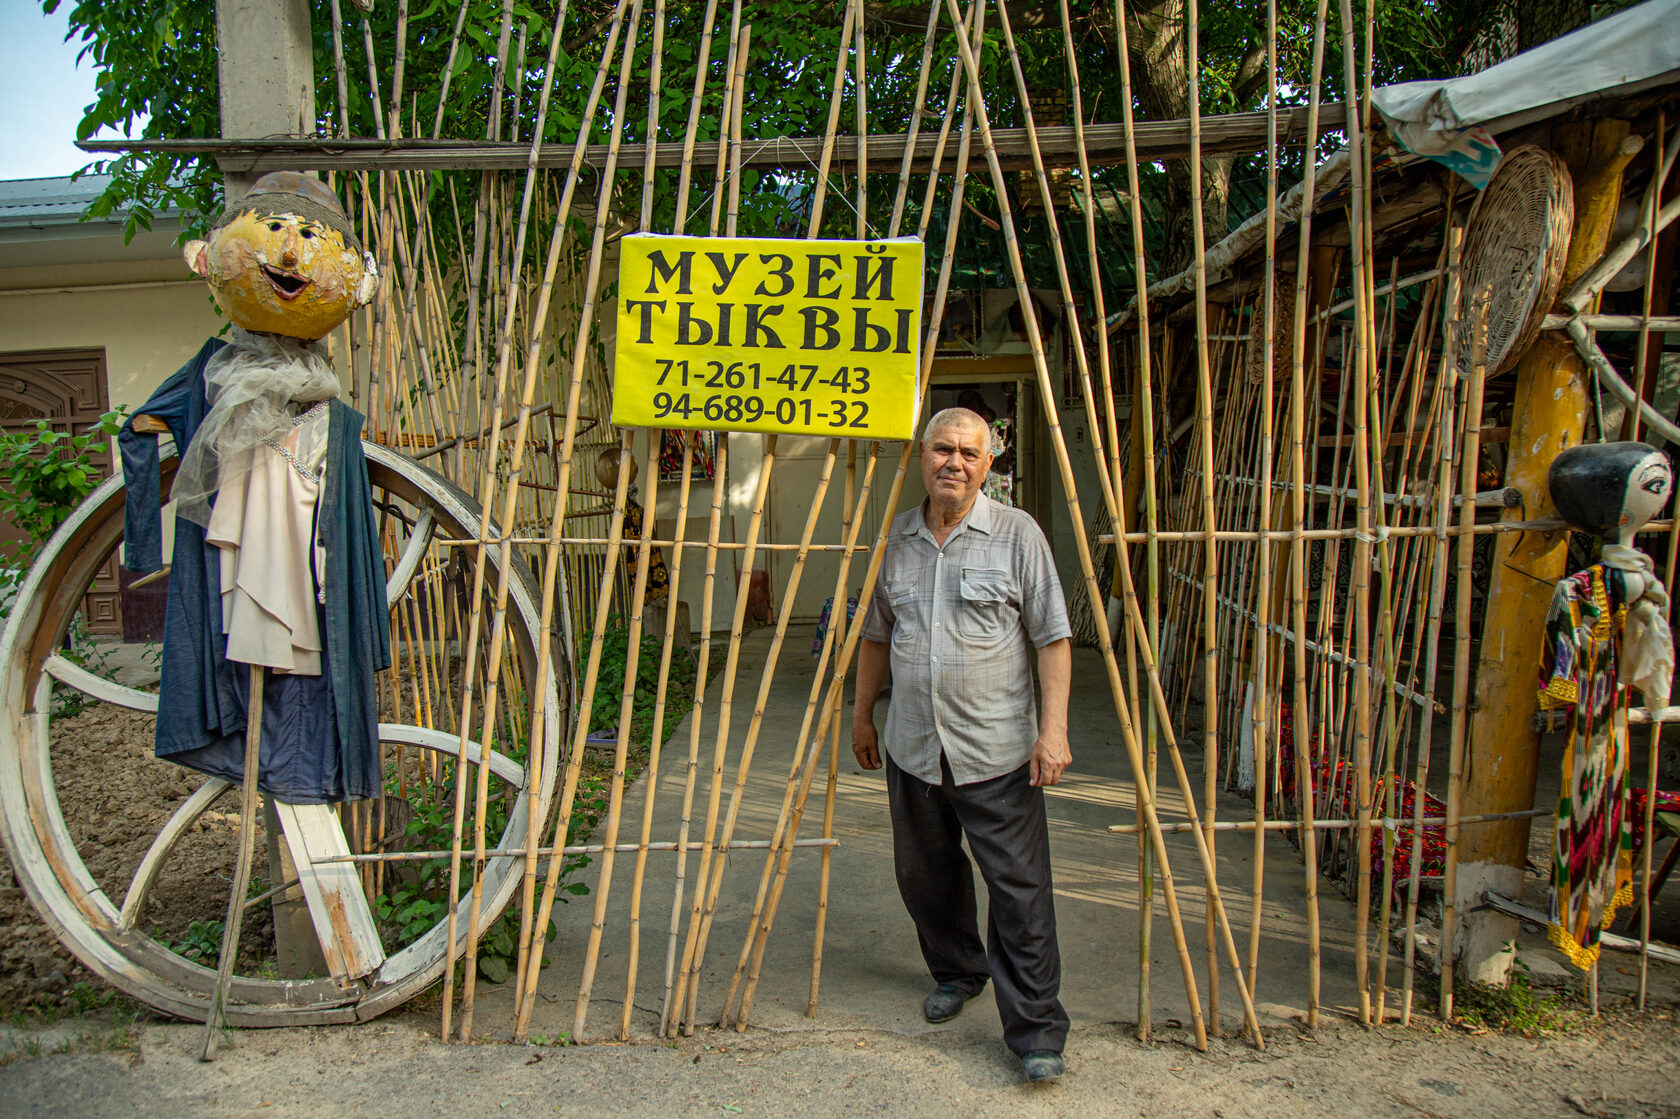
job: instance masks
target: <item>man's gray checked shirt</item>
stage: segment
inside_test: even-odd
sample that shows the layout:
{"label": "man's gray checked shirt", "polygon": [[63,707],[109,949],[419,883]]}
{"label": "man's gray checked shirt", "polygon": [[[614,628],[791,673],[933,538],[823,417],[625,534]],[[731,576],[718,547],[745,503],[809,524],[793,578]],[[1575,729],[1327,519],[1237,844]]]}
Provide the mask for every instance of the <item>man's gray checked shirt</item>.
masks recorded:
{"label": "man's gray checked shirt", "polygon": [[1064,597],[1044,534],[1028,514],[981,496],[940,548],[926,527],[922,506],[900,513],[891,526],[879,579],[860,635],[889,646],[893,690],[882,743],[898,768],[932,785],[941,783],[940,756],[943,751],[956,784],[968,784],[1008,774],[1027,762],[1038,733],[1028,647],[1038,648],[1071,635]]}

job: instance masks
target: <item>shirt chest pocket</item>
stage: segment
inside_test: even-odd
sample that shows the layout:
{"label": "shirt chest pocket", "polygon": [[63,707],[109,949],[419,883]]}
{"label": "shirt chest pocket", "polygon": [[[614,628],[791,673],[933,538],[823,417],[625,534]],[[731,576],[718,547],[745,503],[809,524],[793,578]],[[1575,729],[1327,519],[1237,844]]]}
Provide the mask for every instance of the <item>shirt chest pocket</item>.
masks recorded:
{"label": "shirt chest pocket", "polygon": [[958,633],[965,638],[996,640],[1006,635],[1014,624],[1017,609],[1012,591],[1013,583],[1010,572],[1004,569],[963,567],[961,571],[955,622]]}

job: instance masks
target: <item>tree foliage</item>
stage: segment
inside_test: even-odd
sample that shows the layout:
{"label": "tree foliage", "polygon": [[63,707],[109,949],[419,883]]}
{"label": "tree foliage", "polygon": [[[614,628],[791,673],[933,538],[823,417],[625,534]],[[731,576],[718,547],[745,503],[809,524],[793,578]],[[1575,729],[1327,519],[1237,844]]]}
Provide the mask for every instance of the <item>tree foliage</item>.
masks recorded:
{"label": "tree foliage", "polygon": [[[215,6],[205,0],[70,0],[71,35],[98,70],[98,100],[86,110],[81,136],[107,127],[146,139],[218,136]],[[488,131],[504,0],[411,0],[407,21],[401,132],[429,137],[442,100],[441,136],[482,139]],[[753,26],[742,127],[749,138],[821,135],[827,119],[844,4],[841,0],[748,0],[740,18]],[[391,97],[400,5],[380,2],[367,17],[342,4],[343,93],[337,71],[332,0],[311,0],[318,129],[322,134],[375,136],[387,125],[376,105]],[[1477,25],[1474,0],[1375,0],[1375,83],[1441,75],[1454,69]],[[1202,6],[1199,65],[1203,111],[1228,112],[1262,107],[1266,92],[1264,0],[1232,0]],[[127,155],[93,164],[114,178],[91,215],[127,212],[130,235],[163,207],[178,207],[205,220],[219,209],[220,184],[213,160]],[[914,108],[927,8],[866,7],[869,132],[904,130]],[[1183,0],[1146,0],[1126,5],[1135,99],[1142,120],[1187,114]],[[568,9],[544,134],[548,143],[574,143],[616,9],[613,0],[577,0]],[[702,0],[666,0],[655,131],[662,140],[680,140],[686,131],[706,5]],[[1090,0],[1071,0],[1072,39],[1087,120],[1121,119],[1119,41],[1114,7]],[[526,29],[523,59],[511,48],[501,110],[503,138],[530,137],[559,0],[513,0],[513,30]],[[1052,123],[1071,87],[1057,5],[1012,6],[1018,53],[1039,121]],[[790,232],[801,227],[815,174],[811,170],[743,175],[742,232]],[[726,72],[730,7],[720,2],[697,137],[696,188],[687,229],[705,228]],[[1285,104],[1305,103],[1310,83],[1313,0],[1279,0],[1279,76]],[[993,125],[1019,125],[1023,118],[996,8],[989,10],[982,80]],[[1174,160],[1149,176],[1160,194],[1157,239],[1169,263],[1183,255],[1188,171]],[[650,11],[639,26],[622,130],[627,143],[645,139],[654,62]],[[1207,181],[1209,240],[1223,232],[1232,163],[1212,160]],[[931,113],[942,111],[955,48],[947,22],[927,89]],[[1342,39],[1333,15],[1326,41],[1325,99],[1340,100]],[[612,60],[590,140],[603,141],[611,125],[619,68]],[[676,171],[660,171],[654,228],[670,229]],[[849,233],[854,218],[838,200],[827,211],[834,233]],[[841,106],[840,129],[856,130],[856,100],[848,87]],[[989,190],[971,179],[970,199],[978,209],[996,212]],[[456,193],[464,205],[476,189],[476,176],[459,176]],[[897,167],[878,166],[880,195],[888,196]],[[459,48],[450,64],[457,16],[464,12]],[[49,13],[66,0],[41,0]]]}

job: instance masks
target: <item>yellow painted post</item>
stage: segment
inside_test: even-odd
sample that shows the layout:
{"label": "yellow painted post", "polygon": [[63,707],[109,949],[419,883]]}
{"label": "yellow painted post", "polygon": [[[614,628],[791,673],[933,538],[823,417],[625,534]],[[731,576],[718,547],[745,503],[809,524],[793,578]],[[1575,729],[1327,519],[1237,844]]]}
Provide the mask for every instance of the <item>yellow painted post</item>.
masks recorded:
{"label": "yellow painted post", "polygon": [[[1522,811],[1535,806],[1539,737],[1532,720],[1537,710],[1537,651],[1554,584],[1565,574],[1568,532],[1498,535],[1481,633],[1462,812],[1464,816]],[[1505,485],[1521,492],[1523,505],[1505,512],[1505,519],[1543,519],[1557,517],[1545,485],[1555,455],[1583,439],[1589,373],[1562,332],[1546,332],[1519,361]],[[1508,979],[1518,922],[1479,906],[1484,890],[1519,897],[1529,846],[1529,818],[1467,826],[1459,850],[1456,896],[1462,951],[1456,974],[1467,980],[1501,985]],[[1621,192],[1622,171],[1638,148],[1625,121],[1606,120],[1559,126],[1553,148],[1569,167],[1575,186],[1575,221],[1563,282],[1564,291],[1605,252]]]}

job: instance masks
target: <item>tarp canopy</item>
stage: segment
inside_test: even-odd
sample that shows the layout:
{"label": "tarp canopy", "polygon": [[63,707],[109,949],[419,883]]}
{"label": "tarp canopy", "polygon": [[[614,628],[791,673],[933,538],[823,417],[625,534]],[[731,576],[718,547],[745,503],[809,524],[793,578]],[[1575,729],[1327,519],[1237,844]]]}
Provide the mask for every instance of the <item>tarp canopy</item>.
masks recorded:
{"label": "tarp canopy", "polygon": [[1488,133],[1518,127],[1598,97],[1627,95],[1680,78],[1680,0],[1649,0],[1471,75],[1451,79],[1407,82],[1374,90],[1373,102],[1396,137],[1408,150],[1444,163],[1481,188],[1497,165],[1500,153]]}

